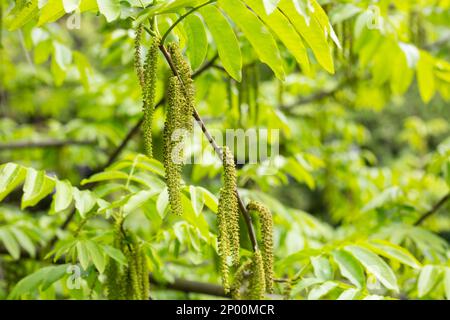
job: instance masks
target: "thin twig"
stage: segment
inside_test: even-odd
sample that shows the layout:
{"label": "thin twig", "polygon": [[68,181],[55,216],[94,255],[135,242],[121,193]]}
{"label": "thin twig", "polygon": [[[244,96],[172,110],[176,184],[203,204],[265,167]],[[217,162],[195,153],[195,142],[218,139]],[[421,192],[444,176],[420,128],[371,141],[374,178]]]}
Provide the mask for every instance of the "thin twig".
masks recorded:
{"label": "thin twig", "polygon": [[333,95],[347,86],[354,79],[348,79],[343,81],[337,85],[332,89],[328,90],[324,90],[310,95],[306,97],[298,99],[298,100],[290,104],[289,104],[282,105],[278,108],[286,110],[290,109],[306,104],[323,100],[324,99]]}
{"label": "thin twig", "polygon": [[179,291],[189,293],[196,293],[228,298],[230,298],[230,295],[225,293],[224,288],[219,285],[202,282],[194,281],[187,280],[179,278],[175,278],[173,282],[167,283],[162,282],[158,280],[150,273],[149,278],[150,283],[162,288],[167,289]]}
{"label": "thin twig", "polygon": [[443,197],[428,211],[421,216],[414,224],[416,226],[420,225],[422,223],[428,218],[438,211],[446,202],[450,200],[450,192]]}

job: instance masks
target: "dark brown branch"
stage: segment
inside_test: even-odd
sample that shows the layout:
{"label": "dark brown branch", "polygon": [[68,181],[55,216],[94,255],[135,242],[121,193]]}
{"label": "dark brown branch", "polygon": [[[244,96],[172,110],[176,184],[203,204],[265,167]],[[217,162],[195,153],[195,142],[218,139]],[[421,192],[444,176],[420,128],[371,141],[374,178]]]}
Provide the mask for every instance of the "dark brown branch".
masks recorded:
{"label": "dark brown branch", "polygon": [[179,278],[175,278],[175,280],[171,283],[164,283],[159,281],[150,273],[149,278],[151,283],[159,287],[166,289],[179,291],[189,293],[195,293],[221,297],[230,298],[230,295],[225,293],[224,288],[219,285],[201,282],[196,281],[192,281]]}
{"label": "dark brown branch", "polygon": [[6,143],[0,143],[0,150],[12,150],[16,149],[37,148],[55,148],[67,146],[72,145],[94,145],[96,141],[88,141],[66,140],[49,140],[45,141],[17,141]]}
{"label": "dark brown branch", "polygon": [[450,200],[450,192],[443,197],[428,211],[421,216],[414,224],[416,226],[420,225],[422,223],[428,218],[438,211],[446,202]]}
{"label": "dark brown branch", "polygon": [[[240,209],[246,223],[250,240],[254,251],[258,250],[258,245],[251,217],[244,204],[242,199],[239,194],[238,190],[235,191],[237,196]],[[206,138],[215,151],[219,158],[222,158],[222,153],[221,149],[217,144],[213,137],[212,137],[200,116],[195,107],[193,109],[193,116],[197,123],[201,128]],[[169,53],[162,43],[159,47],[171,69],[173,74],[179,79],[181,84],[184,86],[183,82],[177,70]]]}
{"label": "dark brown branch", "polygon": [[334,95],[336,93],[341,90],[348,85],[351,81],[350,79],[348,80],[343,81],[334,88],[333,89],[321,91],[299,99],[293,103],[284,105],[282,105],[278,108],[286,110],[290,109],[306,104],[323,100],[324,99]]}

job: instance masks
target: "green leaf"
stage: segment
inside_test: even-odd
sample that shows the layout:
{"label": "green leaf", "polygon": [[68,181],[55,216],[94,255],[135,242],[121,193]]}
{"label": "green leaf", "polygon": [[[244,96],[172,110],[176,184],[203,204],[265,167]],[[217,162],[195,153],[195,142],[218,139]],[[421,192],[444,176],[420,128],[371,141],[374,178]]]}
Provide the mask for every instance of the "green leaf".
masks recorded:
{"label": "green leaf", "polygon": [[85,243],[86,247],[93,262],[95,266],[100,273],[104,273],[106,265],[106,261],[105,256],[102,250],[101,251],[101,247],[91,240],[86,240]]}
{"label": "green leaf", "polygon": [[0,229],[0,239],[3,243],[6,249],[15,261],[16,260],[20,258],[20,248],[19,244],[11,232],[11,231],[4,227]]}
{"label": "green leaf", "polygon": [[24,209],[27,207],[36,205],[36,204],[50,193],[51,193],[54,187],[55,182],[46,176],[44,171],[38,171],[28,167],[25,182],[23,188],[24,193],[22,197],[21,208]]}
{"label": "green leaf", "polygon": [[387,258],[395,260],[416,269],[421,268],[421,264],[409,251],[397,245],[391,243],[387,241],[379,240],[371,240],[365,244],[368,248],[379,255],[383,256]]}
{"label": "green leaf", "polygon": [[208,46],[207,38],[204,26],[202,21],[196,14],[191,14],[185,18],[183,23],[187,38],[187,45],[186,54],[189,59],[190,64],[192,69],[195,70],[200,66],[201,66],[206,57]]}
{"label": "green leaf", "polygon": [[104,245],[103,248],[103,249],[107,255],[118,262],[122,265],[126,265],[127,263],[126,257],[124,255],[121,251],[113,247],[108,245]]}
{"label": "green leaf", "polygon": [[93,11],[98,11],[98,7],[97,2],[96,0],[81,0],[79,7],[80,12]]}
{"label": "green leaf", "polygon": [[84,217],[86,213],[90,212],[95,205],[96,204],[96,200],[95,198],[90,191],[85,190],[81,191],[76,188],[73,188],[73,195],[75,202],[75,206],[81,216]]}
{"label": "green leaf", "polygon": [[382,207],[387,204],[390,203],[397,201],[403,194],[402,190],[397,186],[393,186],[388,188],[387,188],[377,195],[366,204],[361,210],[363,212],[367,212],[374,209]]}
{"label": "green leaf", "polygon": [[190,186],[189,188],[192,207],[194,211],[197,216],[201,213],[205,202],[203,197],[201,193],[197,191],[197,187],[193,186]]}
{"label": "green leaf", "polygon": [[64,9],[62,0],[48,0],[47,4],[42,8],[40,14],[38,24],[38,26],[41,26],[47,23],[50,23],[55,21],[62,17],[66,12]]}
{"label": "green leaf", "polygon": [[157,190],[141,190],[135,194],[130,197],[126,202],[123,208],[124,212],[124,213],[128,214],[132,212],[143,205],[143,204],[149,200],[155,195],[157,194]]}
{"label": "green leaf", "polygon": [[224,9],[227,14],[237,25],[243,32],[246,38],[250,43],[254,49],[260,60],[268,65],[279,79],[283,80],[285,75],[284,72],[282,59],[276,43],[270,32],[252,11],[248,8],[239,0],[219,0],[218,3],[220,7]]}
{"label": "green leaf", "polygon": [[53,57],[54,61],[57,65],[62,71],[66,71],[69,65],[71,64],[72,60],[72,53],[70,49],[66,46],[58,42],[54,41],[53,44]]}
{"label": "green leaf", "polygon": [[311,257],[311,263],[313,267],[315,277],[324,281],[333,279],[333,270],[331,265],[328,259],[322,256],[318,256],[316,257]]}
{"label": "green leaf", "polygon": [[343,249],[350,253],[371,273],[387,288],[394,291],[398,292],[398,288],[397,281],[396,277],[393,271],[386,262],[374,253],[363,247],[355,245],[345,246]]}
{"label": "green leaf", "polygon": [[357,299],[361,292],[357,289],[351,288],[342,292],[337,299],[338,300],[353,300]]}
{"label": "green leaf", "polygon": [[[273,13],[277,7],[280,0],[262,0],[265,11],[266,14],[269,15]],[[259,16],[259,13],[258,14]]]}
{"label": "green leaf", "polygon": [[11,192],[18,186],[22,183],[25,178],[26,174],[26,170],[20,166],[16,164],[12,163],[8,163],[1,166],[0,179],[0,202]]}
{"label": "green leaf", "polygon": [[62,0],[64,9],[66,13],[69,13],[77,9],[79,5],[81,0]]}
{"label": "green leaf", "polygon": [[120,9],[120,2],[115,0],[97,0],[97,2],[98,8],[101,14],[105,16],[107,22],[110,22],[118,18],[120,14],[121,10]]}
{"label": "green leaf", "polygon": [[79,241],[76,243],[76,247],[78,260],[80,263],[81,267],[85,270],[88,268],[90,260],[89,257],[89,252],[85,243],[85,241]]}
{"label": "green leaf", "polygon": [[435,266],[431,265],[427,265],[422,268],[422,269],[419,275],[417,286],[418,294],[419,298],[426,296],[433,288],[435,286],[439,279],[441,274],[440,269]]}
{"label": "green leaf", "polygon": [[360,263],[350,254],[342,250],[336,250],[332,252],[333,258],[336,262],[339,267],[341,274],[356,286],[356,287],[361,288],[365,286],[365,278],[364,271]]}
{"label": "green leaf", "polygon": [[65,180],[63,181],[56,180],[56,191],[54,197],[54,211],[56,212],[60,212],[68,208],[71,204],[73,200],[73,196],[72,191],[73,189],[69,181]]}
{"label": "green leaf", "polygon": [[12,31],[22,27],[33,19],[38,15],[39,11],[38,4],[38,0],[32,0],[29,2],[25,4],[21,10],[14,15],[8,17],[6,25],[8,29],[8,30]]}
{"label": "green leaf", "polygon": [[208,28],[217,47],[218,53],[223,66],[230,76],[234,78],[237,81],[241,81],[242,57],[238,41],[232,28],[227,20],[215,6],[206,6],[199,9],[199,10]]}
{"label": "green leaf", "polygon": [[291,0],[281,0],[280,4],[279,6],[297,31],[311,48],[319,64],[327,71],[332,74],[334,74],[334,66],[331,49],[329,45],[324,31],[322,27],[316,19],[309,19],[309,25],[303,15],[299,14]]}
{"label": "green leaf", "polygon": [[29,294],[37,290],[42,285],[45,291],[48,287],[52,284],[60,279],[66,274],[68,265],[66,264],[56,266],[51,266],[45,267],[31,274],[19,281],[13,289],[7,299],[16,299],[23,295]]}
{"label": "green leaf", "polygon": [[263,22],[267,24],[291,53],[292,53],[296,60],[302,68],[303,71],[308,75],[311,73],[308,55],[302,39],[295,29],[290,23],[286,16],[281,13],[281,11],[275,10],[272,14],[268,15],[259,0],[245,0],[246,3],[256,12]]}
{"label": "green leaf", "polygon": [[329,293],[335,288],[337,287],[337,283],[329,281],[326,282],[314,288],[309,292],[308,296],[308,300],[317,300],[321,298]]}
{"label": "green leaf", "polygon": [[436,90],[436,87],[434,73],[434,60],[432,56],[428,53],[424,51],[420,51],[420,57],[417,66],[417,78],[419,89],[422,100],[426,103],[430,102],[434,95]]}
{"label": "green leaf", "polygon": [[157,211],[161,218],[163,218],[165,217],[165,213],[168,206],[168,189],[166,188],[164,188],[161,192],[157,199],[156,205]]}
{"label": "green leaf", "polygon": [[93,175],[89,178],[88,179],[84,179],[81,181],[81,185],[84,185],[90,183],[102,181],[106,181],[118,179],[122,179],[127,180],[129,175],[125,173],[120,171],[109,170],[107,171],[101,172]]}
{"label": "green leaf", "polygon": [[89,86],[90,76],[92,72],[92,69],[87,58],[82,54],[79,52],[74,51],[73,54],[74,62],[76,65],[80,76],[80,80],[84,86],[85,90],[89,90]]}
{"label": "green leaf", "polygon": [[212,212],[217,213],[218,209],[218,200],[216,196],[214,195],[208,190],[202,187],[196,187],[197,192],[202,194],[203,199],[204,203]]}
{"label": "green leaf", "polygon": [[351,18],[363,10],[354,4],[348,3],[343,5],[334,7],[329,13],[330,19],[333,25],[336,25],[341,22]]}
{"label": "green leaf", "polygon": [[36,249],[33,243],[26,233],[20,229],[16,227],[11,227],[10,229],[18,241],[21,247],[25,249],[29,254],[31,257],[35,257],[36,251]]}

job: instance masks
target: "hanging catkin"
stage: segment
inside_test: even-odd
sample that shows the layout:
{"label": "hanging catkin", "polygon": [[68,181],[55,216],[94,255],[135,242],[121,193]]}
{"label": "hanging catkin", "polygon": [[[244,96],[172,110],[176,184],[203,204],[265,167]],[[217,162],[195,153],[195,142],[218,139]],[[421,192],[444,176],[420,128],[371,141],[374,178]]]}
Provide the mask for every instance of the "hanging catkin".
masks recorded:
{"label": "hanging catkin", "polygon": [[155,97],[157,74],[158,51],[159,47],[159,41],[154,37],[152,44],[147,53],[144,69],[143,80],[144,84],[142,88],[143,96],[143,121],[142,126],[144,137],[144,146],[147,156],[151,157],[153,156],[152,139],[152,125],[154,110]]}
{"label": "hanging catkin", "polygon": [[194,107],[194,91],[191,68],[183,57],[177,43],[172,43],[168,45],[168,51],[176,71],[176,75],[170,78],[167,95],[168,99],[168,108],[164,130],[164,164],[166,172],[166,183],[168,187],[169,198],[169,202],[172,212],[181,215],[183,211],[181,192],[181,174],[184,156],[184,141],[187,134],[191,132],[193,127],[191,119]]}
{"label": "hanging catkin", "polygon": [[173,42],[168,45],[168,50],[172,59],[173,63],[182,82],[182,91],[185,98],[185,103],[182,107],[182,126],[187,132],[191,132],[193,128],[192,116],[194,107],[195,99],[195,92],[193,84],[192,76],[192,72],[191,68],[187,62],[184,58],[179,48],[178,44]]}
{"label": "hanging catkin", "polygon": [[260,251],[256,250],[253,254],[252,264],[251,268],[252,272],[249,285],[249,295],[250,299],[255,300],[260,300],[264,299],[265,294],[266,290],[266,283],[265,279],[263,259]]}
{"label": "hanging catkin", "polygon": [[248,261],[244,263],[239,267],[234,276],[233,282],[230,289],[231,297],[236,300],[239,300],[241,297],[241,291],[246,273],[249,273],[251,269],[252,264],[252,260],[248,260]]}
{"label": "hanging catkin", "polygon": [[169,80],[168,90],[167,94],[168,100],[168,107],[164,129],[164,162],[166,182],[168,188],[170,208],[174,214],[181,215],[183,212],[181,193],[181,179],[182,163],[184,154],[183,149],[183,141],[179,141],[183,139],[183,128],[182,124],[183,118],[182,110],[184,105],[186,104],[186,100],[182,92],[181,84],[177,76],[172,76]]}
{"label": "hanging catkin", "polygon": [[[111,259],[106,270],[106,274],[107,280],[106,284],[107,292],[107,296],[109,300],[122,300],[127,299],[126,288],[127,280],[124,275],[117,261]],[[113,244],[115,248],[121,250],[124,238],[121,230],[122,224],[123,219],[117,218],[114,223],[113,228]]]}
{"label": "hanging catkin", "polygon": [[107,281],[107,297],[111,300],[141,300],[148,299],[149,295],[148,268],[142,246],[134,235],[130,235],[125,238],[122,224],[123,218],[118,218],[115,223],[114,228],[114,246],[123,252],[127,260],[127,264],[121,268],[119,264],[115,260],[111,260],[106,271]]}
{"label": "hanging catkin", "polygon": [[247,206],[247,210],[257,212],[259,216],[261,224],[262,252],[264,259],[264,269],[266,282],[266,286],[267,292],[271,293],[273,289],[273,227],[273,222],[272,215],[268,208],[263,205],[263,204],[256,201],[251,201]]}
{"label": "hanging catkin", "polygon": [[144,86],[144,71],[142,66],[141,49],[141,41],[143,29],[143,27],[141,23],[140,25],[138,25],[135,31],[135,39],[134,44],[135,48],[134,61],[134,65],[135,69],[140,85],[143,90]]}
{"label": "hanging catkin", "polygon": [[233,265],[239,265],[239,259],[240,240],[239,229],[239,220],[238,201],[236,193],[236,170],[233,156],[227,147],[223,147],[222,150],[223,165],[224,169],[223,174],[223,185],[220,191],[218,206],[217,222],[218,226],[218,245],[220,260],[223,285],[227,293],[229,289],[229,257],[231,256]]}
{"label": "hanging catkin", "polygon": [[222,149],[223,165],[224,169],[223,176],[224,184],[219,197],[223,199],[221,205],[219,205],[220,210],[226,210],[228,233],[229,238],[231,255],[233,259],[233,264],[238,266],[239,262],[240,236],[239,223],[239,216],[238,201],[236,191],[237,187],[236,176],[236,171],[234,158],[227,146]]}
{"label": "hanging catkin", "polygon": [[221,189],[221,195],[219,199],[217,218],[218,230],[218,250],[220,261],[220,271],[222,279],[222,284],[226,293],[228,293],[230,288],[229,277],[229,271],[228,258],[230,255],[230,238],[228,233],[227,220],[227,213],[226,208],[224,204],[223,189]]}

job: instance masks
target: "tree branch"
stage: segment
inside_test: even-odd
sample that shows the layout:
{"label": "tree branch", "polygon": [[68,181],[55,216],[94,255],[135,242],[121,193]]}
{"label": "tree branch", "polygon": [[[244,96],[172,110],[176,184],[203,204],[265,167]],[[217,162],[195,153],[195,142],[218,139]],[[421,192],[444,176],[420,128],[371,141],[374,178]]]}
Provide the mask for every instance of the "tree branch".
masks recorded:
{"label": "tree branch", "polygon": [[49,140],[45,141],[17,141],[6,143],[0,144],[0,150],[12,150],[16,149],[37,148],[48,148],[61,147],[71,145],[93,145],[97,142],[93,141],[88,141],[66,140]]}
{"label": "tree branch", "polygon": [[292,109],[298,106],[314,102],[320,101],[335,94],[336,93],[341,90],[349,84],[353,79],[347,79],[338,84],[336,87],[330,90],[326,90],[320,91],[309,96],[302,98],[299,99],[293,103],[289,104],[282,105],[278,108],[286,110],[291,109]]}
{"label": "tree branch", "polygon": [[443,197],[428,211],[421,216],[414,224],[414,226],[417,226],[424,222],[424,221],[438,211],[446,202],[450,200],[450,192]]}
{"label": "tree branch", "polygon": [[194,281],[187,280],[179,278],[175,278],[173,282],[169,283],[164,283],[159,281],[150,273],[149,278],[150,283],[162,288],[166,289],[179,291],[189,293],[196,293],[228,298],[232,297],[228,294],[226,294],[223,287],[219,285],[209,283]]}
{"label": "tree branch", "polygon": [[[245,206],[243,201],[239,194],[238,189],[235,190],[240,210],[243,216],[246,223],[249,237],[254,251],[258,250],[258,246],[255,232],[253,226],[251,217]],[[222,153],[221,149],[216,142],[209,132],[205,124],[201,118],[195,107],[193,107],[193,116],[197,123],[201,128],[206,138],[215,151],[219,158],[222,158]],[[179,79],[184,88],[184,84],[174,65],[173,61],[169,53],[162,43],[159,47],[165,58],[174,75]]]}

